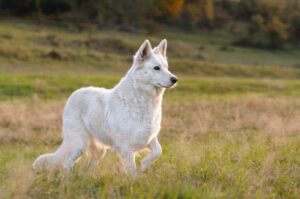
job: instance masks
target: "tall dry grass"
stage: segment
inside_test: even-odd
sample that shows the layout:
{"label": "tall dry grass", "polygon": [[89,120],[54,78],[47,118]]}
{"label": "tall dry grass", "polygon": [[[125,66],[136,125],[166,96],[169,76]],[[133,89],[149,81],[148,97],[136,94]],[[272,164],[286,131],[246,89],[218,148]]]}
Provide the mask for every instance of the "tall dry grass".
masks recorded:
{"label": "tall dry grass", "polygon": [[59,133],[61,128],[61,117],[63,109],[63,102],[51,101],[53,102],[46,103],[38,99],[34,98],[30,100],[23,101],[1,102],[0,105],[0,143],[22,142],[26,143],[33,142],[43,142],[51,144],[51,143],[56,142],[60,139]]}
{"label": "tall dry grass", "polygon": [[[177,136],[184,140],[194,140],[198,138],[203,134],[213,132],[232,133],[236,133],[248,130],[253,130],[280,136],[292,135],[300,133],[300,98],[276,98],[251,95],[252,96],[234,98],[226,100],[223,99],[210,101],[206,100],[200,100],[196,102],[188,103],[172,103],[167,100],[164,104],[163,121],[161,136],[167,138]],[[64,101],[50,101],[46,102],[37,98],[33,98],[25,101],[8,101],[0,103],[0,143],[13,142],[18,142],[29,143],[36,142],[48,144],[56,144],[60,142],[61,126],[62,116]]]}
{"label": "tall dry grass", "polygon": [[195,103],[190,103],[166,104],[165,109],[163,127],[166,131],[175,132],[183,139],[194,139],[205,133],[213,132],[232,133],[236,133],[248,130],[253,130],[280,136],[299,134],[300,132],[300,98],[278,98],[264,97],[256,95],[251,95],[246,97],[239,97],[228,100],[199,101]]}

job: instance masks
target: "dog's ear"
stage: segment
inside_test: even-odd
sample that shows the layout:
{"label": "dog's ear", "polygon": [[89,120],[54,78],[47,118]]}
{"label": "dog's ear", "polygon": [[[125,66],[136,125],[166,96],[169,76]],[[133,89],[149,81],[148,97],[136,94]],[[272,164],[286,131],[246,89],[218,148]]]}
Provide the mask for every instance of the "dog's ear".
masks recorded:
{"label": "dog's ear", "polygon": [[154,48],[154,53],[162,54],[164,58],[165,57],[166,58],[167,43],[167,40],[165,39],[163,39],[158,46]]}
{"label": "dog's ear", "polygon": [[135,53],[134,59],[140,63],[144,62],[147,58],[149,58],[152,52],[152,48],[150,43],[149,40],[145,40],[141,46],[140,47],[136,54]]}

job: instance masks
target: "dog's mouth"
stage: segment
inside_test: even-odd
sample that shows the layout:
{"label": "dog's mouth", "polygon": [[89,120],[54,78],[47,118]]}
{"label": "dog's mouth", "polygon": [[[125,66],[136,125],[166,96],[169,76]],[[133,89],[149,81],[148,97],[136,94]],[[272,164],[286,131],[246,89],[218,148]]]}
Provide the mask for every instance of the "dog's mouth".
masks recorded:
{"label": "dog's mouth", "polygon": [[177,83],[169,85],[168,86],[164,85],[158,83],[155,87],[160,88],[174,88],[177,84]]}

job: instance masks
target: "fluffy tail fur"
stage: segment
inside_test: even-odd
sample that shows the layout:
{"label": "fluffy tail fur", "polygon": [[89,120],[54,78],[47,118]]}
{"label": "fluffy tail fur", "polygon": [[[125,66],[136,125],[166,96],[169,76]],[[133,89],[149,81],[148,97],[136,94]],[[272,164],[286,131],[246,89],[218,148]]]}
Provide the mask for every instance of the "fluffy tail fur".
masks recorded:
{"label": "fluffy tail fur", "polygon": [[65,144],[63,142],[62,144],[58,149],[57,151],[53,153],[49,153],[41,155],[34,161],[33,165],[33,169],[37,171],[47,170],[51,170],[62,166],[63,165],[64,153],[68,150],[66,150],[67,148]]}

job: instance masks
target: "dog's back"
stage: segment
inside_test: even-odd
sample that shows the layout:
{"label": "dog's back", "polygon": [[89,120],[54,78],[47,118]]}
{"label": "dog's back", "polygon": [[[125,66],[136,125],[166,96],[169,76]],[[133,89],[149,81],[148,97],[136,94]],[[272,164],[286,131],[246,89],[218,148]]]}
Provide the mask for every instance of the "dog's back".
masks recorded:
{"label": "dog's back", "polygon": [[75,117],[81,117],[87,113],[90,109],[97,109],[102,107],[103,105],[103,100],[105,95],[111,91],[111,90],[103,88],[93,87],[85,87],[80,89],[79,89],[72,93],[67,102],[64,109],[63,119],[67,119]]}

